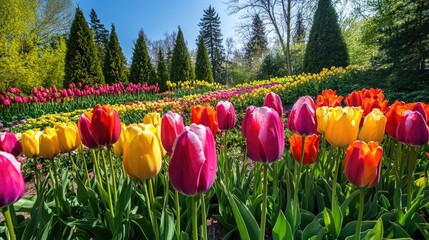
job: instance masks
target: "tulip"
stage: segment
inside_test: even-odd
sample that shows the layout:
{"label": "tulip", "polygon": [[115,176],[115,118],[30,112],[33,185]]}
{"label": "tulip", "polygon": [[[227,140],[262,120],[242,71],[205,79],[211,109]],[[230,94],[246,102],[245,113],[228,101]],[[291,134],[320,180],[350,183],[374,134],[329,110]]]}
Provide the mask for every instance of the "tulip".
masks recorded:
{"label": "tulip", "polygon": [[335,107],[330,113],[328,117],[326,130],[325,133],[326,140],[332,145],[339,147],[343,147],[347,146],[351,143],[357,139],[362,113],[363,112],[361,108],[351,107],[347,107],[343,108],[339,107]]}
{"label": "tulip", "polygon": [[168,111],[167,113],[163,115],[161,123],[161,141],[163,146],[167,153],[171,154],[172,152],[174,142],[177,137],[182,131],[184,127],[184,124],[183,119],[179,114]]}
{"label": "tulip", "polygon": [[381,110],[383,112],[386,110],[388,102],[388,100],[381,101],[377,99],[369,98],[365,98],[367,99],[364,99],[362,104],[363,112],[363,116],[365,116],[371,112],[373,110],[371,109],[377,108]]}
{"label": "tulip", "polygon": [[159,140],[153,132],[146,130],[140,132],[133,138],[129,140],[129,144],[124,150],[123,160],[124,168],[126,172],[129,176],[133,178],[142,180],[152,178],[156,176],[159,172],[161,168],[162,162],[162,157]]}
{"label": "tulip", "polygon": [[425,119],[420,112],[416,111],[406,110],[399,123],[397,129],[396,134],[398,141],[408,144],[412,146],[421,146],[426,144],[429,140],[429,129],[426,123]]}
{"label": "tulip", "polygon": [[386,130],[386,134],[393,138],[397,138],[396,134],[398,125],[402,117],[402,116],[407,109],[407,108],[404,102],[395,101],[395,103],[390,106],[386,112],[385,116],[387,117],[385,132]]}
{"label": "tulip", "polygon": [[218,129],[218,122],[215,110],[210,105],[206,105],[204,106],[192,106],[191,109],[191,122],[197,124],[201,124],[210,128],[214,136],[217,133]]}
{"label": "tulip", "polygon": [[168,173],[172,184],[175,189],[186,195],[193,196],[199,193],[205,193],[210,189],[214,182],[216,176],[217,162],[216,150],[214,137],[210,129],[202,125],[191,124],[191,126],[185,127],[181,134],[177,138],[173,147],[173,151],[168,168]]}
{"label": "tulip", "polygon": [[123,123],[121,123],[121,132],[120,136],[118,140],[113,146],[113,150],[115,155],[118,156],[122,156],[123,152],[123,146],[125,142],[126,134],[126,130],[127,128],[125,124]]}
{"label": "tulip", "polygon": [[426,104],[425,104],[421,102],[416,102],[418,103],[414,103],[409,109],[410,110],[419,112],[423,117],[426,123],[428,121],[428,117],[425,109],[426,108]]}
{"label": "tulip", "polygon": [[[319,148],[320,139],[320,135],[313,134],[305,137],[304,148],[303,164],[306,165],[312,164],[316,161]],[[290,145],[290,150],[294,159],[298,162],[300,161],[302,144],[302,139],[303,137],[295,133],[293,133],[289,139],[288,138]]]}
{"label": "tulip", "polygon": [[364,122],[362,128],[359,133],[358,139],[367,142],[374,141],[379,143],[383,140],[385,131],[385,127],[387,119],[379,109],[375,108],[365,117]]}
{"label": "tulip", "polygon": [[27,130],[22,135],[22,144],[23,152],[26,157],[33,158],[37,157],[39,154],[40,146],[39,142],[40,136],[42,133],[41,131]]}
{"label": "tulip", "polygon": [[81,145],[81,141],[78,130],[77,125],[74,123],[71,122],[67,123],[62,123],[58,124],[55,128],[58,139],[59,146],[60,152],[70,152],[75,150]]}
{"label": "tulip", "polygon": [[338,96],[336,95],[336,91],[329,89],[327,90],[323,90],[321,95],[318,95],[317,98],[317,102],[316,106],[318,107],[325,106],[330,107],[334,107],[341,106],[341,102],[343,98],[342,96]]}
{"label": "tulip", "polygon": [[0,179],[2,186],[0,190],[0,208],[2,208],[17,201],[24,195],[25,191],[25,182],[21,172],[21,164],[13,155],[3,151],[0,151]]}
{"label": "tulip", "polygon": [[281,99],[278,95],[272,92],[271,92],[267,94],[264,100],[263,106],[264,106],[272,108],[277,111],[280,117],[281,118],[283,114],[283,107]]}
{"label": "tulip", "polygon": [[155,126],[156,127],[160,125],[161,123],[161,119],[160,114],[156,112],[151,112],[153,113],[149,113],[144,116],[143,121],[144,124],[151,124]]}
{"label": "tulip", "polygon": [[94,138],[92,134],[91,125],[92,114],[91,112],[87,112],[83,114],[79,117],[78,124],[79,135],[83,144],[88,147],[92,149],[98,148],[98,144]]}
{"label": "tulip", "polygon": [[361,96],[358,91],[354,91],[348,95],[344,100],[344,101],[347,106],[354,107],[358,107],[362,105],[362,100]]}
{"label": "tulip", "polygon": [[95,141],[99,145],[111,145],[115,143],[119,138],[121,130],[121,126],[119,116],[117,112],[109,104],[101,106],[97,104],[93,109],[92,114],[91,125],[90,127],[92,135]]}
{"label": "tulip", "polygon": [[369,142],[368,144],[362,141],[356,140],[347,148],[346,156],[344,162],[344,166],[345,176],[347,177],[348,181],[359,187],[374,187],[378,184],[380,179],[380,175],[381,159],[383,154],[383,150],[381,146],[376,142]]}
{"label": "tulip", "polygon": [[52,158],[57,155],[60,151],[58,139],[55,129],[48,126],[44,130],[40,136],[39,143],[40,145],[39,150],[40,148],[39,156],[43,157],[44,158]]}
{"label": "tulip", "polygon": [[277,160],[282,156],[284,149],[284,132],[282,123],[279,115],[274,109],[266,107],[259,108],[255,108],[246,112],[242,125],[245,130],[244,135],[246,139],[247,150],[249,158],[255,161],[272,163]]}
{"label": "tulip", "polygon": [[315,104],[312,98],[308,96],[304,96],[299,98],[293,106],[290,113],[288,120],[288,127],[291,131],[303,136],[310,135],[315,133],[317,129],[316,109]]}
{"label": "tulip", "polygon": [[22,152],[22,148],[21,144],[16,136],[16,135],[11,132],[0,132],[0,151],[4,151],[13,155],[16,157],[17,156]]}
{"label": "tulip", "polygon": [[236,116],[234,107],[231,102],[227,101],[219,101],[216,106],[216,112],[218,121],[219,129],[222,130],[228,130],[233,129],[236,123]]}
{"label": "tulip", "polygon": [[331,107],[321,106],[323,107],[317,107],[316,109],[317,127],[317,132],[321,134],[323,134],[325,133],[328,122],[328,119],[330,112],[335,108]]}

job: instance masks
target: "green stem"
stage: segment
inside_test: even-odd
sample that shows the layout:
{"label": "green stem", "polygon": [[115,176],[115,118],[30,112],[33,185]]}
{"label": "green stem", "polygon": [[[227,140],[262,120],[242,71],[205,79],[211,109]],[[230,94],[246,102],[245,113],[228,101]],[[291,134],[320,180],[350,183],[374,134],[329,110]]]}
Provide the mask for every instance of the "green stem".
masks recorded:
{"label": "green stem", "polygon": [[207,220],[205,204],[205,199],[204,194],[201,194],[201,202],[202,218],[202,227],[203,239],[206,240],[207,240]]}
{"label": "green stem", "polygon": [[82,155],[84,166],[84,168],[86,172],[87,181],[86,181],[88,184],[88,188],[92,187],[91,186],[90,182],[90,178],[88,169],[86,159],[83,153],[80,155]]}
{"label": "green stem", "polygon": [[408,211],[411,209],[412,197],[412,192],[414,180],[415,156],[416,151],[416,147],[412,146],[410,146],[410,161],[408,167],[408,183],[407,202],[407,209]]}
{"label": "green stem", "polygon": [[227,131],[225,131],[224,140],[224,147],[223,151],[224,163],[225,170],[224,168],[225,174],[225,179],[227,187],[229,188],[229,169],[227,155]]}
{"label": "green stem", "polygon": [[299,187],[301,179],[301,175],[303,163],[304,154],[305,146],[305,136],[301,136],[302,138],[301,151],[300,160],[298,168],[298,172],[296,178],[296,184],[295,189],[294,200],[297,205],[297,208],[295,209],[298,209],[299,203],[298,195]]}
{"label": "green stem", "polygon": [[337,156],[335,162],[335,169],[333,182],[332,193],[332,197],[331,210],[333,210],[337,203],[336,196],[336,189],[337,181],[339,170],[339,166],[341,154],[341,148],[337,148]]}
{"label": "green stem", "polygon": [[117,189],[116,176],[116,172],[114,167],[114,163],[112,155],[112,147],[110,146],[108,147],[109,157],[110,165],[112,178],[113,184],[113,201],[115,206],[116,206],[117,198]]}
{"label": "green stem", "polygon": [[114,209],[113,205],[111,189],[109,176],[108,173],[106,160],[104,155],[102,151],[101,155],[102,153],[103,164],[105,175],[107,187],[108,199],[109,208],[111,212],[112,216],[113,219],[114,217]]}
{"label": "green stem", "polygon": [[365,188],[360,188],[360,202],[359,207],[358,220],[356,228],[355,239],[358,240],[360,239],[360,235],[361,229],[362,220],[364,204],[364,196]]}
{"label": "green stem", "polygon": [[5,218],[6,222],[7,230],[8,228],[9,238],[11,240],[16,240],[16,237],[14,229],[13,223],[10,212],[10,209],[9,209],[12,205],[11,203],[10,205],[3,207],[3,214]]}
{"label": "green stem", "polygon": [[150,179],[148,180],[149,184],[150,204],[151,204],[153,213],[153,220],[152,224],[154,225],[155,237],[156,240],[159,240],[159,229],[157,217],[157,213],[155,199],[154,195],[152,179]]}
{"label": "green stem", "polygon": [[37,195],[41,194],[40,193],[39,180],[39,170],[37,168],[38,163],[36,158],[32,158],[34,159],[35,168],[34,166],[35,178],[34,182],[36,189]]}
{"label": "green stem", "polygon": [[[102,183],[100,168],[99,164],[99,160],[94,149],[92,149],[91,152],[92,152],[95,168],[96,176],[98,184],[97,185],[101,187],[103,186],[103,181]],[[100,193],[101,195],[101,190]],[[88,176],[89,178],[89,175]]]}
{"label": "green stem", "polygon": [[267,181],[268,183],[267,174],[268,165],[269,164],[265,163],[263,165],[263,192],[262,199],[263,197],[262,210],[260,228],[260,235],[259,239],[262,240],[266,239],[265,238],[265,227],[266,223],[267,203]]}
{"label": "green stem", "polygon": [[181,225],[181,220],[180,209],[179,194],[177,190],[175,190],[175,194],[176,210],[176,231],[177,239],[180,239]]}
{"label": "green stem", "polygon": [[193,236],[193,240],[198,240],[198,235],[197,218],[197,209],[196,196],[192,197],[192,222]]}

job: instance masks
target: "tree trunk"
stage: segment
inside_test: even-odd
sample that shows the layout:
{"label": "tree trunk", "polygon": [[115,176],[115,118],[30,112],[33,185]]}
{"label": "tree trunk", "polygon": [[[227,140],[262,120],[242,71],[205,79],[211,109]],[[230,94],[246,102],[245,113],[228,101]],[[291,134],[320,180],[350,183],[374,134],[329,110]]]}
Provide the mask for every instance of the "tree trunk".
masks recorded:
{"label": "tree trunk", "polygon": [[287,70],[289,75],[292,75],[292,69],[291,62],[290,49],[291,29],[291,1],[293,0],[287,0],[287,5],[285,8],[285,0],[282,0],[282,5],[283,13],[286,23],[286,43],[285,45],[282,41],[282,47],[286,60]]}

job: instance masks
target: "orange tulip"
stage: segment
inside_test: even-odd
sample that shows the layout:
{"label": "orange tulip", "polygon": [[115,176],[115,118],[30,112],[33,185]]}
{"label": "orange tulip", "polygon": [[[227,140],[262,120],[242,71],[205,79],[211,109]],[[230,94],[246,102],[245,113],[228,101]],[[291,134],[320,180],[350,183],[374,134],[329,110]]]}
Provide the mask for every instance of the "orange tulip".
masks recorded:
{"label": "orange tulip", "polygon": [[372,109],[376,108],[380,109],[381,112],[385,112],[386,108],[387,108],[388,100],[380,101],[382,100],[371,98],[367,98],[363,99],[362,107],[364,111],[363,114],[363,116],[365,116],[369,114],[372,110]]}
{"label": "orange tulip", "polygon": [[391,137],[396,139],[397,137],[396,133],[398,125],[402,117],[402,116],[407,109],[407,108],[404,102],[396,101],[395,102],[395,103],[390,106],[387,110],[385,115],[387,119],[386,124],[385,130],[387,135]]}
{"label": "orange tulip", "polygon": [[218,122],[216,112],[213,107],[207,104],[204,106],[199,106],[199,105],[191,107],[191,122],[197,124],[201,124],[210,128],[214,136],[218,131]]}
{"label": "orange tulip", "polygon": [[[320,139],[320,135],[312,134],[314,135],[309,135],[305,137],[304,150],[303,164],[306,165],[312,164],[316,161],[319,148]],[[302,136],[299,135],[295,133],[293,133],[289,139],[288,138],[290,145],[290,150],[294,159],[299,162],[300,161],[302,145]]]}
{"label": "orange tulip", "polygon": [[318,95],[317,98],[317,102],[316,107],[327,106],[332,107],[341,106],[341,102],[343,99],[343,97],[341,96],[337,96],[335,91],[331,89],[327,89],[329,90],[323,90],[321,95]]}

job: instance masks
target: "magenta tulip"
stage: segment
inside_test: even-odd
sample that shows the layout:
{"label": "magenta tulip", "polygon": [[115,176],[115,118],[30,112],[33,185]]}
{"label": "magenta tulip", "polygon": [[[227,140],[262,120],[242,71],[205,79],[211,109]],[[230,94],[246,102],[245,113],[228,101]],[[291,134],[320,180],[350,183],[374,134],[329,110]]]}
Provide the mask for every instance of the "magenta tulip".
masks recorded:
{"label": "magenta tulip", "polygon": [[92,134],[96,142],[100,145],[111,145],[115,143],[119,138],[121,131],[121,126],[119,116],[117,112],[109,104],[101,106],[97,104],[93,109],[92,113],[91,128]]}
{"label": "magenta tulip", "polygon": [[316,133],[317,127],[316,109],[314,101],[310,96],[304,96],[299,98],[293,106],[290,113],[288,120],[288,127],[291,131],[296,133],[302,136],[310,135]]}
{"label": "magenta tulip", "polygon": [[398,141],[407,144],[414,146],[421,146],[426,144],[429,140],[429,129],[426,123],[425,119],[420,112],[416,111],[406,110],[401,118],[396,130],[396,134]]}
{"label": "magenta tulip", "polygon": [[17,156],[22,152],[22,148],[21,144],[16,136],[11,132],[1,132],[0,135],[0,151],[4,151],[13,155],[16,157]]}
{"label": "magenta tulip", "polygon": [[0,189],[0,208],[4,207],[17,201],[24,195],[25,191],[25,182],[20,169],[21,164],[13,155],[3,151],[0,151],[0,181],[2,185]]}
{"label": "magenta tulip", "polygon": [[268,108],[273,108],[279,114],[280,118],[282,117],[283,113],[283,108],[281,98],[276,94],[272,92],[271,92],[266,95],[263,106],[270,107]]}
{"label": "magenta tulip", "polygon": [[265,162],[273,162],[279,159],[283,154],[285,141],[283,125],[280,117],[274,109],[266,107],[257,108],[249,107],[248,108],[242,124],[242,131],[245,136],[248,154],[249,158],[254,161]]}
{"label": "magenta tulip", "polygon": [[173,146],[174,142],[179,134],[183,131],[184,125],[183,118],[177,113],[171,112],[173,111],[169,111],[162,116],[161,125],[161,141],[164,148],[167,152],[167,153],[171,154],[173,149]]}
{"label": "magenta tulip", "polygon": [[177,138],[173,147],[173,151],[170,162],[169,161],[168,171],[173,187],[184,194],[190,196],[194,196],[198,194],[207,192],[213,184],[216,176],[217,162],[216,150],[214,137],[211,131],[207,126],[192,124],[188,127],[185,127],[181,134]]}
{"label": "magenta tulip", "polygon": [[228,130],[233,129],[236,123],[236,116],[234,107],[231,102],[227,101],[219,101],[216,106],[216,112],[218,120],[218,125],[220,130]]}
{"label": "magenta tulip", "polygon": [[89,148],[94,149],[98,148],[98,145],[92,135],[91,126],[92,113],[88,112],[81,115],[78,121],[78,128],[80,137],[83,144]]}

